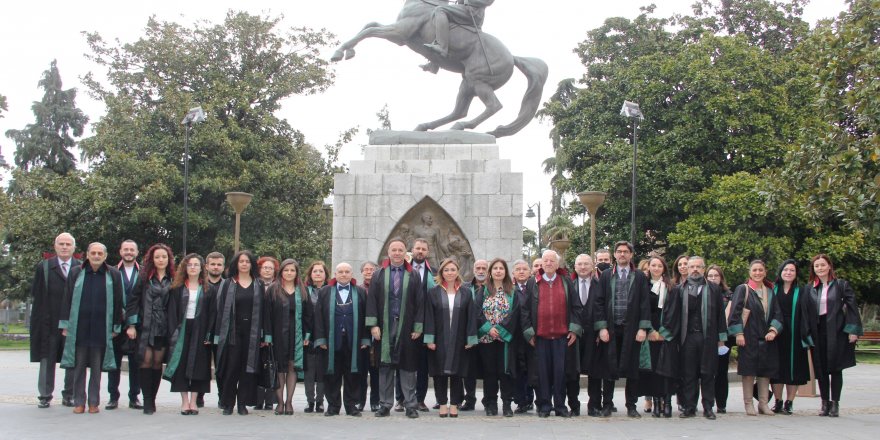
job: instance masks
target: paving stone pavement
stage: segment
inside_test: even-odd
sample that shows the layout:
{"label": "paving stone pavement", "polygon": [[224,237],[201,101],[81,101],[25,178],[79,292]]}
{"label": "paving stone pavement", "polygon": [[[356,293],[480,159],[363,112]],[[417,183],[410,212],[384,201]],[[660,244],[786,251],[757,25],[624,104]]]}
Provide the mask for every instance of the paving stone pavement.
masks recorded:
{"label": "paving stone pavement", "polygon": [[[685,420],[644,417],[638,420],[630,419],[620,412],[608,419],[584,417],[539,419],[534,412],[509,418],[485,416],[479,403],[475,412],[465,412],[457,419],[439,419],[436,411],[421,413],[419,419],[411,421],[398,412],[386,419],[376,419],[367,411],[361,419],[344,416],[331,417],[302,413],[306,401],[301,389],[297,389],[294,397],[296,414],[292,416],[276,416],[270,411],[253,411],[247,416],[222,416],[216,406],[216,393],[206,396],[207,405],[198,416],[180,416],[179,411],[179,395],[170,393],[168,383],[163,381],[158,400],[158,412],[151,417],[126,407],[127,378],[123,377],[121,408],[114,411],[102,410],[106,399],[106,374],[102,383],[102,408],[98,415],[73,415],[70,408],[60,406],[60,387],[56,387],[56,396],[50,409],[37,409],[36,404],[37,364],[29,363],[27,351],[0,351],[0,370],[3,376],[0,386],[0,439],[118,438],[163,439],[215,438],[368,439],[418,439],[451,438],[472,440],[483,439],[652,439],[799,439],[877,439],[880,428],[880,365],[860,365],[845,372],[841,417],[834,419],[814,416],[820,403],[818,398],[798,397],[795,401],[795,415],[746,417],[742,407],[738,382],[731,383],[728,413],[714,422],[699,418]],[[623,410],[623,391],[617,390],[615,404]],[[433,392],[429,389],[428,404],[433,403]],[[580,399],[586,401],[586,389]],[[59,371],[57,377],[60,381],[63,373]]]}

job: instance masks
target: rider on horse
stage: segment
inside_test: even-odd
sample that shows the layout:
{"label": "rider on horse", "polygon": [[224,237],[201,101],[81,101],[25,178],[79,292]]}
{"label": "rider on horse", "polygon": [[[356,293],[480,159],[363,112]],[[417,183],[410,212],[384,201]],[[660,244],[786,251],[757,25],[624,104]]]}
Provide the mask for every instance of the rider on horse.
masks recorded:
{"label": "rider on horse", "polygon": [[433,43],[425,44],[426,47],[434,51],[444,58],[448,57],[450,23],[472,27],[476,26],[476,30],[480,31],[485,15],[485,8],[493,4],[495,0],[459,0],[454,4],[441,5],[434,8],[432,18],[436,35]]}

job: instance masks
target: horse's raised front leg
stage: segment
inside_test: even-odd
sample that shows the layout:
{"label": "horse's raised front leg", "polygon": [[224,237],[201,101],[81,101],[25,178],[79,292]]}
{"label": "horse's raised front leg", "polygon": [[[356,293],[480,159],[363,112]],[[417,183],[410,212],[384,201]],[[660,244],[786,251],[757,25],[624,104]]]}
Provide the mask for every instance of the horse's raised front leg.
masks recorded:
{"label": "horse's raised front leg", "polygon": [[490,117],[500,111],[503,106],[496,96],[492,87],[483,82],[478,82],[472,86],[475,93],[485,105],[485,110],[472,120],[458,122],[451,128],[455,130],[473,129]]}
{"label": "horse's raised front leg", "polygon": [[354,47],[361,41],[368,38],[383,38],[401,45],[400,41],[405,41],[404,28],[408,28],[408,23],[399,22],[389,25],[383,25],[373,22],[366,25],[356,36],[340,45],[331,57],[331,61],[336,62],[343,59],[347,60],[353,58],[355,55]]}
{"label": "horse's raised front leg", "polygon": [[415,129],[415,131],[425,131],[433,129],[445,124],[462,118],[467,116],[468,110],[472,101],[475,96],[470,84],[463,80],[460,85],[459,91],[456,99],[456,103],[452,113],[442,118],[430,122],[419,124]]}

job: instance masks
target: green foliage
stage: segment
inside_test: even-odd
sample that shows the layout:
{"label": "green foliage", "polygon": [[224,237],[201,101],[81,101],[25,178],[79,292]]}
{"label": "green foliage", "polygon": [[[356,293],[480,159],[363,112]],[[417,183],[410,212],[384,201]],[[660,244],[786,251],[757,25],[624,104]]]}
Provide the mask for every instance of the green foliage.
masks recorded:
{"label": "green foliage", "polygon": [[[3,118],[3,112],[8,110],[7,98],[4,95],[0,94],[0,118]],[[0,154],[0,168],[4,168],[8,167],[1,153]]]}
{"label": "green foliage", "polygon": [[321,203],[331,190],[334,153],[326,161],[315,148],[306,143],[302,134],[274,115],[283,100],[293,95],[319,93],[331,84],[333,76],[318,52],[333,41],[329,33],[302,28],[277,29],[280,18],[266,18],[230,11],[222,24],[198,23],[191,28],[150,18],[144,37],[132,43],[107,43],[98,33],[86,33],[93,61],[105,68],[109,84],[101,84],[90,73],[86,78],[91,92],[105,102],[108,114],[95,125],[96,136],[84,140],[81,147],[94,166],[87,183],[98,193],[91,214],[96,219],[114,219],[95,225],[111,244],[129,238],[146,245],[164,241],[176,249],[181,241],[184,127],[179,123],[189,107],[202,106],[209,118],[191,128],[190,201],[188,251],[206,253],[215,250],[231,253],[233,212],[225,202],[225,191],[244,191],[255,195],[242,217],[242,246],[259,254],[305,259],[322,255],[330,227],[320,214]]}
{"label": "green foliage", "polygon": [[858,295],[859,300],[874,304],[880,304],[880,274],[877,270],[880,265],[880,242],[877,238],[865,235],[862,231],[844,232],[827,231],[823,230],[813,235],[806,237],[797,254],[798,258],[803,261],[808,261],[815,255],[821,253],[827,254],[834,262],[836,275],[849,281]]}
{"label": "green foliage", "polygon": [[[75,169],[76,161],[70,150],[77,144],[73,137],[81,137],[89,118],[75,105],[76,89],[63,90],[61,77],[54,59],[37,84],[46,92],[41,100],[33,103],[32,108],[35,118],[35,123],[29,124],[22,130],[8,130],[5,135],[14,141],[16,148],[14,159],[15,165],[26,171],[33,168],[42,167],[49,169],[59,174],[67,174]],[[5,98],[2,104],[5,106]]]}

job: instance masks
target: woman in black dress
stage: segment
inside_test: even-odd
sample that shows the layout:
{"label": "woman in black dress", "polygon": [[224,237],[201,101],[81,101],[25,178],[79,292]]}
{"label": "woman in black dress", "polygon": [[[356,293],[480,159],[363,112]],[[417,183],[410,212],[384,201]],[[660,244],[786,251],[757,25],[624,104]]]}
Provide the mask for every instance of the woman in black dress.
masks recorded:
{"label": "woman in black dress", "polygon": [[171,391],[181,393],[181,415],[195,415],[199,413],[196,402],[198,393],[209,393],[211,377],[211,347],[213,324],[216,309],[214,301],[216,291],[206,280],[204,260],[199,254],[189,254],[180,262],[171,286],[171,297],[169,309],[169,319],[172,331],[169,348],[169,359],[163,377],[171,382]]}
{"label": "woman in black dress", "polygon": [[[323,381],[318,376],[318,366],[316,349],[313,345],[306,348],[306,353],[304,377],[305,393],[307,401],[307,406],[304,411],[308,413],[316,412],[323,413],[324,389]],[[314,261],[308,267],[305,272],[305,287],[308,294],[308,298],[313,309],[318,299],[318,292],[327,282],[329,272],[326,264],[322,261]]]}
{"label": "woman in black dress", "polygon": [[638,389],[639,396],[644,396],[646,401],[650,400],[652,405],[646,405],[646,412],[650,412],[654,418],[664,417],[668,418],[672,417],[671,397],[675,388],[675,380],[654,373],[659,363],[660,350],[664,342],[658,332],[661,326],[661,316],[668,292],[671,287],[668,275],[668,270],[665,260],[660,257],[654,256],[647,260],[647,273],[651,286],[649,298],[653,331],[650,332],[644,344],[648,344],[651,360],[652,370],[640,370],[639,374]]}
{"label": "woman in black dress", "polygon": [[139,279],[126,306],[126,321],[128,325],[127,333],[129,338],[138,340],[138,357],[141,361],[139,375],[140,384],[144,398],[143,413],[148,415],[156,412],[155,401],[162,376],[162,365],[166,358],[170,333],[168,311],[170,300],[170,286],[174,276],[173,253],[167,245],[155,244],[147,250],[143,262],[142,273],[147,275]]}
{"label": "woman in black dress", "polygon": [[[718,366],[715,383],[716,411],[719,414],[726,414],[726,405],[729,393],[729,385],[728,374],[730,362],[730,349],[734,346],[735,342],[733,337],[729,336],[727,342],[725,343],[726,351],[723,355],[719,355]],[[730,304],[733,293],[728,285],[722,268],[717,265],[710,265],[706,272],[706,277],[707,281],[718,284],[722,293],[722,305],[725,311],[725,315],[729,320]]]}
{"label": "woman in black dress", "polygon": [[490,280],[476,292],[475,306],[477,310],[477,324],[479,341],[478,354],[480,361],[480,369],[484,390],[482,402],[487,416],[494,416],[498,414],[498,392],[500,387],[503,417],[513,417],[514,413],[511,406],[514,396],[514,379],[516,375],[516,348],[515,343],[518,330],[520,309],[513,283],[505,260],[496,257],[489,265]]}
{"label": "woman in black dress", "polygon": [[275,411],[275,415],[292,415],[294,411],[292,400],[297,380],[303,378],[305,365],[305,347],[309,346],[312,328],[312,306],[304,286],[299,279],[299,265],[294,259],[286,259],[280,265],[280,277],[268,290],[272,303],[271,317],[274,353],[278,368],[278,378],[279,388],[275,391],[277,404]]}
{"label": "woman in black dress", "polygon": [[[773,392],[776,397],[773,413],[791,415],[793,410],[793,401],[796,396],[799,385],[804,385],[809,381],[810,375],[806,336],[809,332],[807,319],[808,301],[808,294],[803,287],[797,283],[798,273],[796,260],[789,259],[781,264],[774,286],[774,291],[779,304],[783,319],[783,328],[779,336],[779,375],[771,381]],[[787,398],[783,403],[782,394],[784,384]]]}
{"label": "woman in black dress", "polygon": [[224,415],[231,415],[236,402],[239,415],[248,415],[247,405],[253,405],[256,398],[258,379],[261,369],[260,349],[272,342],[271,330],[269,326],[268,305],[265,304],[264,285],[258,278],[256,259],[250,251],[241,251],[232,258],[228,270],[228,278],[221,283],[217,295],[217,316],[214,334],[214,338],[217,345],[217,377],[222,386],[221,404]]}
{"label": "woman in black dress", "polygon": [[457,261],[451,257],[441,261],[437,277],[437,284],[428,293],[425,302],[424,342],[428,349],[428,359],[429,373],[434,379],[435,397],[439,405],[439,417],[458,417],[458,408],[464,397],[463,379],[468,373],[470,356],[464,352],[477,344],[476,306],[473,301],[470,288],[462,282]]}
{"label": "woman in black dress", "polygon": [[753,260],[749,266],[749,280],[736,288],[731,304],[731,310],[728,321],[728,334],[735,335],[738,348],[738,363],[737,372],[742,378],[743,397],[746,413],[750,416],[758,415],[753,405],[754,385],[757,379],[757,387],[759,404],[758,411],[764,415],[775,415],[768,406],[770,378],[778,376],[779,356],[776,339],[782,328],[782,315],[776,297],[773,292],[773,284],[766,280],[766,264],[760,260]]}
{"label": "woman in black dress", "polygon": [[855,345],[863,331],[858,307],[856,303],[854,292],[847,281],[836,277],[832,261],[827,255],[819,254],[812,258],[810,265],[809,296],[809,304],[808,309],[811,340],[815,345],[812,349],[814,371],[818,381],[822,400],[820,416],[838,417],[842,385],[842,370],[855,366]]}

